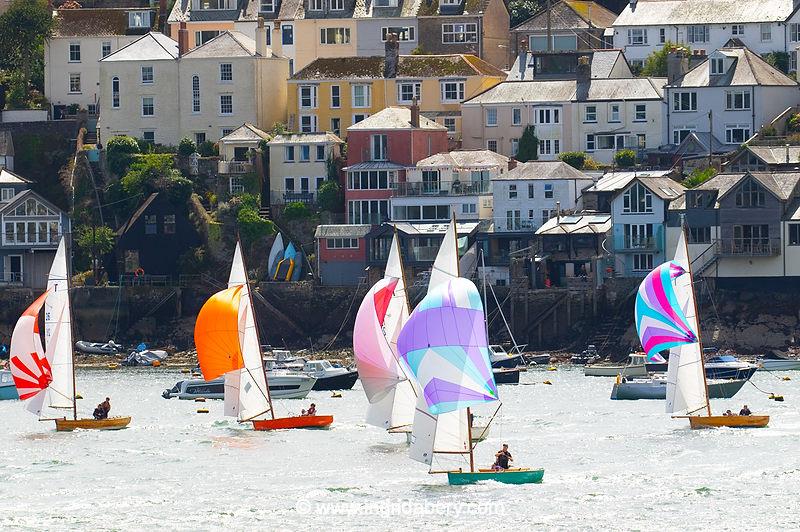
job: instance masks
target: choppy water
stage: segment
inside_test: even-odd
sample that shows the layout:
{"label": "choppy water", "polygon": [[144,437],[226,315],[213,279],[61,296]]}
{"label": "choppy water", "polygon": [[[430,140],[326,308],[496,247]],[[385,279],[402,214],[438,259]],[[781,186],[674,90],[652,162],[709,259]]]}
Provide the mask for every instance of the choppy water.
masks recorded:
{"label": "choppy water", "polygon": [[[0,401],[0,529],[139,529],[155,527],[173,529],[347,529],[355,527],[428,530],[435,527],[471,528],[636,529],[799,529],[798,498],[800,491],[800,371],[790,383],[759,372],[754,380],[760,387],[786,396],[784,404],[771,401],[748,384],[735,399],[714,401],[713,408],[738,410],[743,402],[773,417],[769,429],[690,431],[685,420],[669,420],[660,401],[617,402],[609,400],[612,379],[583,377],[581,369],[561,368],[558,372],[531,371],[522,380],[535,385],[501,386],[504,410],[488,441],[478,446],[477,461],[491,464],[493,451],[507,440],[519,466],[545,467],[545,481],[542,485],[510,486],[488,483],[466,487],[449,487],[444,476],[428,475],[424,465],[408,460],[403,437],[389,435],[362,422],[366,401],[360,388],[345,393],[342,399],[331,398],[329,391],[310,394],[321,413],[334,413],[336,426],[327,431],[254,432],[222,416],[222,401],[208,402],[209,414],[198,414],[195,402],[161,399],[160,392],[182,377],[178,372],[153,369],[107,371],[79,370],[78,379],[84,413],[110,393],[114,414],[134,415],[130,429],[116,432],[55,433],[52,423],[39,423],[15,401]],[[280,413],[297,413],[310,402],[282,400],[275,403]]]}

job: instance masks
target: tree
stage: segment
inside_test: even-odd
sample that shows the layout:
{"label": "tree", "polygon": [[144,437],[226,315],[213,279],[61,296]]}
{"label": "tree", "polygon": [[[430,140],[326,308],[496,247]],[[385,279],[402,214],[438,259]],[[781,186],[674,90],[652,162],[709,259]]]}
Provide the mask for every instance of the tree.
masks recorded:
{"label": "tree", "polygon": [[763,57],[766,62],[778,70],[785,74],[789,73],[790,63],[790,53],[779,51],[774,51],[764,55]]}
{"label": "tree", "polygon": [[178,148],[178,154],[182,156],[187,157],[196,151],[197,149],[195,142],[191,139],[187,137],[181,138]]}
{"label": "tree", "polygon": [[673,51],[682,51],[688,55],[691,53],[689,47],[682,45],[678,45],[668,42],[663,45],[661,49],[655,51],[648,55],[642,68],[639,74],[646,77],[666,77],[668,72],[667,59],[669,53]]}
{"label": "tree", "polygon": [[[122,179],[122,188],[128,196],[139,195],[146,195],[156,191],[169,191],[175,183],[179,188],[184,188],[184,183],[177,183],[181,180],[188,181],[190,188],[192,183],[185,179],[174,166],[174,157],[170,154],[150,154],[139,156],[130,166],[128,171]],[[180,191],[177,196],[181,196]]]}
{"label": "tree", "polygon": [[636,161],[636,152],[631,149],[623,149],[615,153],[614,158],[616,165],[621,168],[629,168],[634,166]]}
{"label": "tree", "polygon": [[317,189],[317,203],[320,209],[324,211],[335,212],[343,212],[343,198],[341,192],[341,188],[336,181],[327,180]]}
{"label": "tree", "polygon": [[51,9],[49,9],[47,0],[13,0],[7,11],[0,16],[0,61],[4,68],[20,73],[26,90],[33,86],[43,92],[44,64],[44,42],[52,33],[54,24]]}
{"label": "tree", "polygon": [[114,249],[116,233],[110,227],[104,226],[94,226],[82,225],[77,228],[77,232],[76,245],[78,253],[77,261],[82,270],[90,266],[94,271],[95,284],[98,280],[97,259],[109,253]]}
{"label": "tree", "polygon": [[511,0],[508,2],[508,6],[510,17],[510,25],[512,28],[525,21],[542,9],[542,3],[537,0]]}
{"label": "tree", "polygon": [[583,169],[588,155],[584,152],[579,152],[575,151],[573,152],[563,152],[559,154],[558,158],[562,161],[566,163],[574,168],[579,170]]}
{"label": "tree", "polygon": [[133,159],[134,154],[140,153],[138,142],[135,138],[128,136],[114,136],[106,143],[106,150],[107,162],[111,172],[118,176],[124,174]]}
{"label": "tree", "polygon": [[717,173],[716,169],[712,167],[707,167],[703,169],[697,168],[685,179],[680,183],[687,188],[694,188],[714,177]]}
{"label": "tree", "polygon": [[515,158],[521,162],[526,162],[538,159],[538,154],[539,142],[535,132],[535,127],[530,125],[524,129],[522,136],[519,140],[518,151]]}
{"label": "tree", "polygon": [[292,202],[287,204],[283,213],[283,218],[288,221],[306,219],[311,216],[311,211],[305,203],[299,202]]}
{"label": "tree", "polygon": [[245,244],[248,246],[257,240],[274,233],[274,224],[260,217],[257,210],[250,205],[243,205],[239,210],[237,214],[237,223],[240,235]]}

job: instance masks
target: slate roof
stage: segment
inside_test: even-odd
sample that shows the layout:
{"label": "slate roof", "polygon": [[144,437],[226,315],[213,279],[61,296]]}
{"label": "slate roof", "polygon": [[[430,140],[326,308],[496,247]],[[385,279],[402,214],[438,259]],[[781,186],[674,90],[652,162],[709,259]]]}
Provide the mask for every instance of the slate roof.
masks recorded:
{"label": "slate roof", "polygon": [[681,143],[677,145],[669,145],[667,152],[679,155],[688,155],[707,154],[710,146],[712,153],[719,154],[729,153],[739,148],[740,144],[726,144],[721,141],[715,136],[708,132],[699,132],[693,131],[688,134]]}
{"label": "slate roof", "polygon": [[193,0],[176,0],[168,18],[168,23],[189,22],[239,21],[257,21],[259,14],[260,0],[235,0],[236,9],[226,10],[193,10],[191,5]]}
{"label": "slate roof", "polygon": [[641,183],[653,193],[661,199],[665,201],[672,201],[683,195],[686,189],[684,186],[668,177],[650,177],[638,176],[634,179]]}
{"label": "slate roof", "polygon": [[[557,102],[578,101],[577,93],[578,85],[577,80],[548,80],[534,81],[506,81],[464,102],[463,105],[476,104],[492,104],[518,102],[534,103],[539,102]],[[625,78],[623,79],[594,79],[589,83],[588,92],[580,101],[639,100],[662,100],[662,87],[665,81],[663,78]]]}
{"label": "slate roof", "polygon": [[638,177],[664,177],[669,175],[672,171],[666,170],[661,171],[640,171],[610,172],[603,175],[596,183],[584,190],[586,192],[615,192],[627,188],[628,184]]}
{"label": "slate roof", "polygon": [[[400,55],[397,78],[417,78],[459,76],[494,76],[504,80],[506,73],[476,56],[468,54],[453,54],[449,55]],[[362,79],[376,79],[383,78],[385,56],[362,57],[318,58],[292,76],[291,80]]]}
{"label": "slate roof", "polygon": [[131,216],[125,224],[117,231],[117,235],[121,236],[127,232],[136,222],[143,214],[156,198],[159,193],[155,192],[149,195]]}
{"label": "slate roof", "polygon": [[454,15],[479,15],[486,11],[489,4],[490,0],[462,0],[456,5],[441,5],[439,0],[420,0],[416,16]]}
{"label": "slate roof", "polygon": [[[800,184],[800,172],[748,172],[744,173],[720,173],[691,190],[709,190],[718,192],[715,207],[719,208],[719,200],[731,192],[746,176],[750,175],[765,188],[782,201],[787,201],[791,199]],[[685,201],[675,201],[669,208],[673,210],[681,210],[685,208]]]}
{"label": "slate roof", "polygon": [[329,132],[314,132],[312,133],[293,133],[277,135],[268,143],[277,145],[282,144],[318,143],[335,143],[344,144],[343,140],[333,133]]}
{"label": "slate roof", "polygon": [[[770,65],[757,54],[744,47],[721,48],[716,52],[734,60],[724,75],[710,76],[709,59],[701,62],[668,87],[703,87],[752,86],[756,85],[765,86],[798,86],[796,82]],[[683,0],[691,3],[695,0]]]}
{"label": "slate roof", "polygon": [[368,224],[334,224],[330,225],[318,225],[315,232],[315,238],[319,239],[322,238],[361,238],[367,235],[373,227]]}
{"label": "slate roof", "polygon": [[169,60],[178,58],[178,43],[162,33],[150,32],[107,56],[99,61],[106,62],[125,61],[160,60]]}
{"label": "slate roof", "polygon": [[793,11],[793,0],[639,0],[638,2],[626,4],[624,9],[612,26],[652,26],[706,24],[752,23],[785,21]]}
{"label": "slate roof", "polygon": [[[347,131],[372,130],[401,129],[412,129],[411,122],[411,112],[409,108],[403,107],[388,107],[347,128]],[[440,130],[447,131],[447,128],[423,116],[420,116],[420,129]]]}
{"label": "slate roof", "polygon": [[567,164],[562,161],[529,161],[531,162],[518,163],[516,167],[503,174],[494,177],[493,180],[547,180],[570,179],[578,179],[591,180],[591,177]]}
{"label": "slate roof", "polygon": [[578,214],[566,215],[551,218],[535,231],[535,235],[541,235],[588,234],[605,234],[612,228],[611,218],[611,214],[603,213],[576,213]]}
{"label": "slate roof", "polygon": [[241,32],[235,31],[223,31],[217,36],[202,45],[188,51],[182,58],[214,58],[237,57],[251,57],[256,56],[256,44],[254,40]]}
{"label": "slate roof", "polygon": [[261,130],[252,124],[248,123],[244,123],[243,125],[237,128],[226,136],[221,138],[219,142],[253,141],[268,140],[272,139],[269,134]]}
{"label": "slate roof", "polygon": [[747,146],[746,150],[751,152],[757,157],[769,165],[776,165],[800,163],[800,146],[788,146],[788,163],[787,160],[787,146],[758,146]]}
{"label": "slate roof", "polygon": [[472,167],[493,167],[497,166],[504,167],[508,165],[509,158],[490,150],[456,150],[449,152],[436,154],[421,160],[417,162],[416,167],[437,167],[444,166],[461,168]]}
{"label": "slate roof", "polygon": [[[556,31],[595,28],[607,28],[611,26],[617,17],[617,15],[601,5],[591,1],[579,0],[563,0],[551,4],[551,30]],[[512,32],[542,32],[547,30],[547,8],[540,10],[525,21],[511,29]]]}
{"label": "slate roof", "polygon": [[[143,11],[143,9],[129,8],[81,8],[79,9],[59,9],[54,11],[54,19],[55,25],[53,37],[110,36],[136,34],[136,30],[128,28],[128,12],[133,11]],[[153,10],[150,15],[151,27],[158,21]],[[144,33],[140,29],[138,33]]]}
{"label": "slate roof", "polygon": [[[626,77],[632,78],[634,77],[621,50],[615,49],[609,49],[607,50],[597,50],[590,52],[581,52],[580,55],[590,54],[591,79],[595,79],[610,78],[614,67],[620,62],[625,63]],[[530,52],[523,54],[518,54],[514,64],[507,74],[506,81],[519,81],[523,80],[528,81],[533,80],[535,75],[534,60],[534,54]],[[563,77],[574,77],[574,73]],[[548,79],[553,79],[552,75],[548,75]]]}

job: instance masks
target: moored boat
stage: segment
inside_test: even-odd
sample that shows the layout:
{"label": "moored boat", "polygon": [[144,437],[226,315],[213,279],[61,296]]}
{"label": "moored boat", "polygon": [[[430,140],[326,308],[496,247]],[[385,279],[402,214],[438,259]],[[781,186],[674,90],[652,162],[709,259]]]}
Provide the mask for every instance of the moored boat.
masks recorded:
{"label": "moored boat", "polygon": [[76,350],[82,353],[89,354],[111,355],[121,353],[124,349],[122,345],[116,343],[112,340],[104,343],[98,342],[76,341],[75,346]]}
{"label": "moored boat", "polygon": [[629,363],[625,365],[591,364],[584,366],[584,376],[592,376],[613,377],[620,375],[623,377],[646,377],[648,373],[646,369],[646,355],[637,353],[633,353],[629,355]]}
{"label": "moored boat", "polygon": [[270,430],[275,430],[301,428],[328,428],[333,422],[333,416],[329,415],[323,416],[301,416],[271,419],[255,420],[253,422],[254,429],[263,431]]}
{"label": "moored boat", "polygon": [[760,357],[755,361],[760,369],[770,371],[793,370],[800,370],[800,359],[790,357],[782,353],[770,352]]}
{"label": "moored boat", "polygon": [[[268,388],[272,397],[282,399],[304,399],[312,389],[315,382],[314,378],[304,374],[278,370],[274,372],[268,372]],[[210,381],[206,381],[202,379],[182,380],[177,382],[173,387],[162,392],[162,397],[167,399],[175,397],[182,400],[193,400],[198,398],[213,399],[225,399],[225,380],[223,376]]]}
{"label": "moored boat", "polygon": [[493,375],[497,384],[518,384],[519,382],[521,370],[515,367],[516,368],[492,368]]}
{"label": "moored boat", "polygon": [[76,429],[111,430],[118,430],[126,428],[131,423],[131,417],[112,417],[103,419],[76,419],[76,420],[64,418],[54,420],[55,422],[57,431],[72,431]]}
{"label": "moored boat", "polygon": [[0,400],[15,400],[19,398],[16,387],[14,383],[11,371],[5,370],[0,370]]}
{"label": "moored boat", "polygon": [[529,365],[546,366],[550,364],[551,356],[549,353],[542,354],[526,353],[525,358]]}
{"label": "moored boat", "polygon": [[493,368],[514,368],[526,365],[526,360],[521,350],[525,346],[515,346],[509,353],[502,345],[497,344],[489,346],[490,352],[490,361]]}
{"label": "moored boat", "polygon": [[[729,416],[724,415],[720,416],[687,416],[690,422],[691,429],[728,427],[729,428],[764,428],[769,424],[770,416],[762,415],[731,415]],[[675,416],[679,418],[684,416]]]}
{"label": "moored boat", "polygon": [[314,383],[313,390],[318,391],[351,390],[358,378],[358,371],[347,368],[339,367],[335,367],[327,360],[314,360],[306,362],[302,369],[303,373],[315,378],[316,382]]}
{"label": "moored boat", "polygon": [[[651,399],[660,400],[666,400],[667,384],[666,377],[662,375],[649,378],[629,378],[616,382],[612,390],[611,399],[618,400],[647,400]],[[710,399],[729,399],[736,395],[748,379],[731,379],[729,380],[708,380],[708,394]]]}

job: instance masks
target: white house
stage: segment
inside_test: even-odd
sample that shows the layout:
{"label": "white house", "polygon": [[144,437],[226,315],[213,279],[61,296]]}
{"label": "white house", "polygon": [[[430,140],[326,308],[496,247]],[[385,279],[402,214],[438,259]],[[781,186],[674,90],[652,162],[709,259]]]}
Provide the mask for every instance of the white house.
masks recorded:
{"label": "white house", "polygon": [[44,93],[52,107],[54,118],[61,118],[69,106],[75,105],[88,110],[91,116],[96,113],[99,96],[99,76],[100,66],[98,61],[139,38],[150,30],[156,21],[155,12],[147,8],[81,8],[77,9],[58,9],[53,12],[55,26],[52,36],[45,41],[44,54]]}
{"label": "white house", "polygon": [[796,54],[795,49],[800,38],[800,20],[794,0],[674,0],[642,1],[632,0],[614,22],[612,26],[614,47],[622,49],[632,66],[640,67],[649,54],[661,48],[667,42],[687,44],[694,50],[704,50],[708,52],[721,48],[731,39],[736,39],[758,54],[764,54],[775,51],[791,53],[791,70],[796,70]]}
{"label": "white house", "polygon": [[453,213],[460,221],[475,221],[481,219],[491,219],[493,210],[491,182],[508,170],[509,158],[488,150],[458,150],[430,156],[417,162],[416,167],[406,168],[406,181],[396,183],[391,203],[392,221],[440,221],[447,218],[444,214]]}
{"label": "white house", "polygon": [[492,192],[494,207],[494,231],[534,231],[554,216],[559,208],[563,211],[574,211],[581,208],[581,190],[591,185],[593,181],[591,177],[561,161],[554,162],[535,161],[519,164],[509,171],[495,177],[492,181]]}
{"label": "white house", "polygon": [[770,123],[773,118],[798,102],[800,98],[800,86],[793,80],[771,66],[757,54],[746,48],[736,47],[716,50],[692,69],[688,69],[688,58],[679,54],[670,54],[668,61],[670,68],[668,84],[663,88],[666,103],[663,135],[669,144],[679,144],[691,131],[710,133],[720,141],[734,149],[746,141],[764,125]]}
{"label": "white house", "polygon": [[341,156],[341,149],[344,141],[331,132],[316,132],[314,133],[289,133],[275,136],[269,143],[270,161],[270,204],[281,204],[293,202],[314,203],[317,198],[317,190],[329,178],[329,162]]}

